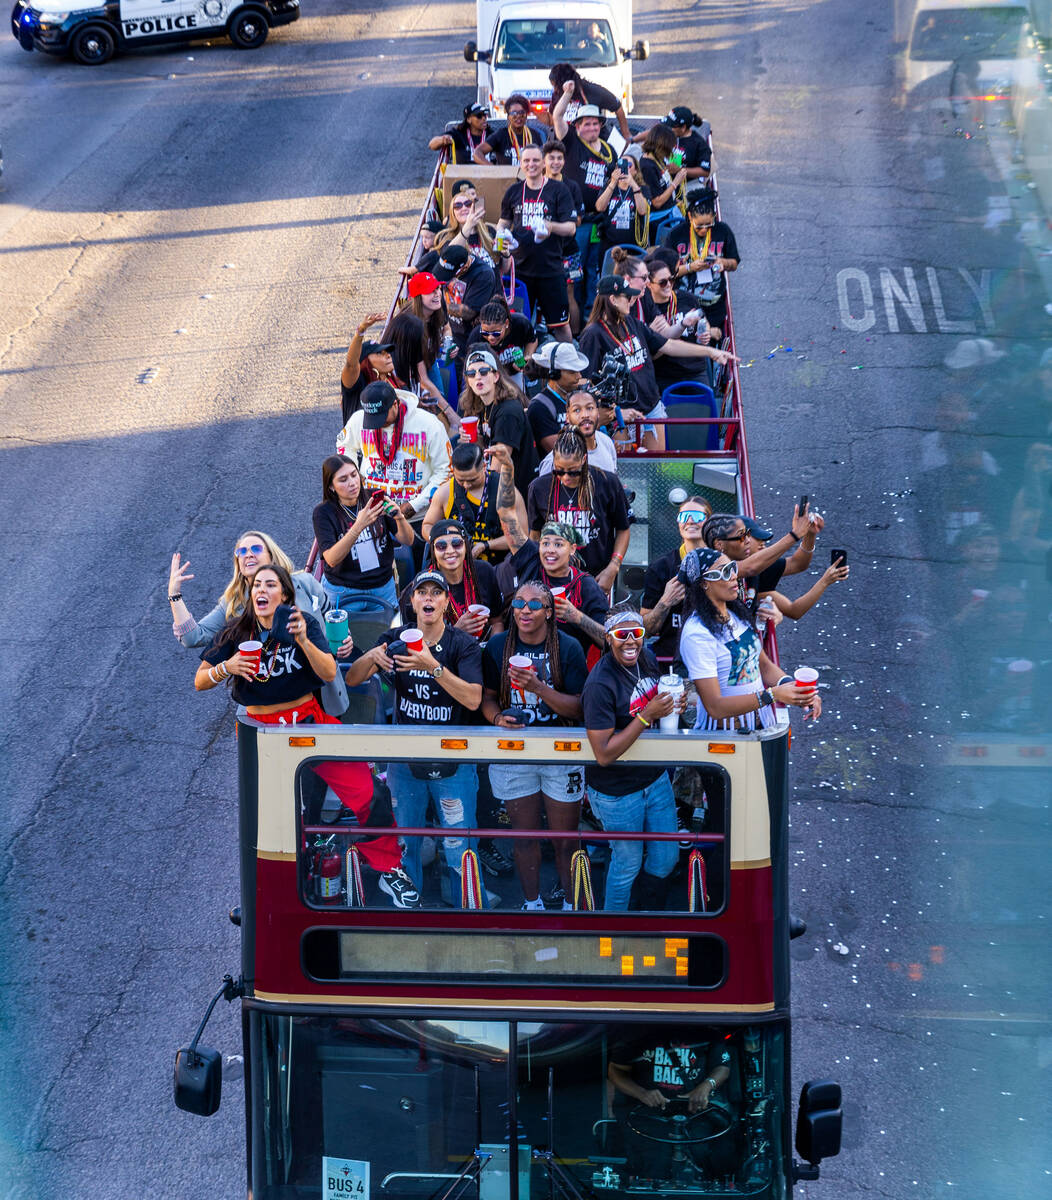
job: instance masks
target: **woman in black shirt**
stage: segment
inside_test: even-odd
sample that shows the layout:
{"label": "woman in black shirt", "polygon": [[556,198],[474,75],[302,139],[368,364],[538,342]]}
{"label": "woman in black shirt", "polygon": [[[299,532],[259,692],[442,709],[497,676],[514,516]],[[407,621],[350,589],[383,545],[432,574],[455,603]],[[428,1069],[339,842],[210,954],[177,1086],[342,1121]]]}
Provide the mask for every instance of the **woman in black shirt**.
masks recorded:
{"label": "woman in black shirt", "polygon": [[675,202],[681,187],[685,182],[687,173],[684,167],[676,169],[670,167],[669,159],[676,147],[676,136],[669,127],[659,123],[648,130],[642,145],[643,156],[640,163],[642,178],[651,193],[651,226],[652,232],[659,223],[676,212]]}
{"label": "woman in black shirt", "polygon": [[[457,520],[443,519],[436,522],[430,532],[425,559],[426,568],[438,572],[445,578],[448,591],[448,604],[445,618],[448,624],[467,633],[480,640],[504,629],[502,615],[503,603],[494,568],[487,562],[473,558],[469,551],[470,539],[463,525]],[[401,610],[403,618],[409,624],[413,619],[411,584],[401,594]],[[489,611],[485,614],[471,611],[473,606],[481,606]]]}
{"label": "woman in black shirt", "polygon": [[331,455],[322,464],[323,500],[312,513],[314,532],[324,564],[324,587],[334,607],[356,612],[381,611],[384,604],[393,609],[397,604],[397,594],[393,578],[395,541],[405,546],[412,545],[415,535],[400,507],[379,492],[371,492],[365,488],[358,468],[352,460],[342,455]]}
{"label": "woman in black shirt", "polygon": [[428,146],[433,152],[446,148],[449,152],[449,161],[454,164],[471,162],[476,148],[485,142],[490,132],[488,124],[488,109],[483,105],[475,103],[463,107],[463,120],[450,131],[431,138]]}
{"label": "woman in black shirt", "polygon": [[604,262],[607,252],[614,246],[633,245],[646,248],[649,238],[649,190],[643,183],[634,158],[626,157],[619,160],[604,189],[596,199],[596,209],[600,216],[600,263]]}
{"label": "woman in black shirt", "polygon": [[494,355],[489,350],[477,348],[467,352],[464,370],[465,385],[458,402],[458,412],[462,422],[465,417],[477,417],[479,422],[479,443],[488,448],[501,443],[508,448],[515,463],[516,485],[524,494],[536,471],[537,459],[532,433],[527,418],[524,398],[501,370]]}
{"label": "woman in black shirt", "polygon": [[[227,623],[204,654],[194,680],[197,691],[208,691],[231,678],[233,700],[246,706],[248,715],[266,723],[277,723],[283,717],[286,723],[339,723],[323,711],[313,693],[335,678],[338,668],[319,622],[295,607],[295,588],[287,571],[275,564],[259,567],[251,578],[250,603],[243,613]],[[240,653],[239,646],[248,640],[264,643],[258,664],[253,657]],[[284,629],[274,630],[275,617],[280,606],[286,606]]]}

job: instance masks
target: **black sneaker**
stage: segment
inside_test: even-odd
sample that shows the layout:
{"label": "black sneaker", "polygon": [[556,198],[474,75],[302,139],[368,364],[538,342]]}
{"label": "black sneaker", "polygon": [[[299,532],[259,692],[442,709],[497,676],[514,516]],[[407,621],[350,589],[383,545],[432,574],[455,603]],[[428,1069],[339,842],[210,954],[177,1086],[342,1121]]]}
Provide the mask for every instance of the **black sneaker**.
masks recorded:
{"label": "black sneaker", "polygon": [[379,884],[380,890],[390,896],[395,907],[402,908],[415,907],[419,902],[419,893],[406,872],[400,868],[395,868],[380,875]]}
{"label": "black sneaker", "polygon": [[514,866],[513,862],[500,850],[492,840],[488,839],[479,843],[478,856],[482,867],[485,872],[495,877],[506,876],[512,873]]}
{"label": "black sneaker", "polygon": [[543,897],[546,907],[557,909],[561,908],[566,899],[565,892],[561,884],[557,884]]}

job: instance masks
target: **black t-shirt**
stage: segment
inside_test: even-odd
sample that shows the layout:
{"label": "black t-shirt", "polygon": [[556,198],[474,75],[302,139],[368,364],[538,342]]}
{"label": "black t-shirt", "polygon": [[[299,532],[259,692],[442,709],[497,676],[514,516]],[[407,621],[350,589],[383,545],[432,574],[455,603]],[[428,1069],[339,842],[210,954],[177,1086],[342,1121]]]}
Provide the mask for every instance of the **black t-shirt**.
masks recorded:
{"label": "black t-shirt", "polygon": [[608,143],[600,138],[598,154],[592,151],[579,137],[574,126],[570,124],[563,142],[566,148],[564,176],[578,184],[585,205],[581,214],[583,223],[593,223],[596,219],[595,201],[604,189],[617,157]]}
{"label": "black t-shirt", "polygon": [[480,324],[476,323],[468,337],[467,343],[469,352],[472,348],[484,348],[492,353],[513,373],[519,369],[513,365],[512,360],[516,349],[523,351],[537,340],[537,334],[530,320],[520,313],[512,313],[509,320],[508,330],[503,341],[496,347],[480,335]]}
{"label": "black t-shirt", "polygon": [[[582,695],[585,728],[591,730],[624,729],[656,694],[660,672],[652,656],[645,650],[639,661],[639,676],[618,664],[611,652],[606,652],[589,674]],[[585,770],[586,784],[601,793],[613,796],[623,796],[650,786],[664,773],[664,768],[616,762],[606,767],[590,763]]]}
{"label": "black t-shirt", "polygon": [[[583,218],[585,205],[581,190],[576,180],[568,178],[564,175],[561,181],[569,190],[572,198],[575,218]],[[563,239],[563,251],[564,257],[568,257],[577,252],[576,231]]]}
{"label": "black t-shirt", "polygon": [[[506,124],[492,132],[486,139],[493,152],[495,165],[518,165],[519,157]],[[523,133],[514,135],[520,147],[531,145],[542,147],[545,141],[545,132],[537,125],[528,121]]]}
{"label": "black t-shirt", "polygon": [[[259,676],[252,679],[234,676],[232,686],[232,696],[236,702],[248,707],[273,705],[294,701],[321,688],[324,682],[316,674],[310,665],[304,652],[298,645],[274,645],[269,635],[263,644]],[[212,665],[227,661],[237,652],[237,643],[229,641],[220,644],[217,637],[201,656],[201,660]],[[320,623],[310,614],[303,612],[308,639],[317,647],[327,653],[331,653]]]}
{"label": "black t-shirt", "polygon": [[[610,1052],[610,1062],[629,1067],[633,1082],[648,1090],[657,1089],[670,1099],[684,1097],[725,1065],[732,1073],[721,1086],[719,1095],[730,1100],[740,1100],[735,1050],[726,1040],[687,1042],[680,1037],[671,1036],[656,1046],[653,1038],[628,1040],[612,1045]],[[622,1101],[634,1104],[639,1102],[621,1096]]]}
{"label": "black t-shirt", "polygon": [[[508,557],[497,569],[497,577],[506,600],[510,600],[517,586],[528,581],[539,580],[549,587],[562,586],[566,588],[567,598],[586,616],[602,624],[609,609],[608,599],[592,576],[582,572],[574,579],[571,575],[551,576],[544,571],[541,563],[538,543],[528,538],[516,553]],[[577,626],[559,621],[559,629],[577,640],[586,654],[596,643]]]}
{"label": "black t-shirt", "polygon": [[[458,583],[450,585],[450,600],[454,615],[452,622],[458,619],[470,604],[482,604],[490,610],[491,620],[497,618],[504,608],[504,601],[497,581],[495,568],[490,564],[481,560],[473,560],[477,588],[474,595],[469,598],[464,578]],[[402,592],[400,598],[400,611],[402,619],[411,627],[415,619],[412,609],[412,587],[410,583]]]}
{"label": "black t-shirt", "polygon": [[553,473],[540,476],[530,485],[527,500],[528,517],[531,530],[539,531],[547,520],[554,520],[572,525],[586,542],[577,551],[586,571],[595,576],[611,562],[616,533],[629,529],[630,521],[624,488],[615,474],[590,465],[589,472],[592,495],[591,509],[585,510],[578,507],[579,488],[570,488]]}
{"label": "black t-shirt", "polygon": [[[652,198],[664,193],[670,186],[672,181],[672,175],[668,169],[661,168],[654,160],[647,156],[643,156],[640,161],[639,166],[643,181],[650,191]],[[659,205],[652,203],[652,212],[666,212],[675,202],[676,198],[674,192],[663,204]]]}
{"label": "black t-shirt", "polygon": [[[668,582],[677,575],[682,562],[679,548],[652,562],[645,571],[641,601],[641,608],[648,610],[653,609],[660,599]],[[660,658],[675,658],[678,654],[680,633],[682,626],[685,601],[669,610],[653,644],[649,647]]]}
{"label": "black t-shirt", "polygon": [[541,390],[531,401],[527,411],[527,418],[532,430],[538,453],[542,456],[548,452],[542,449],[542,442],[544,438],[558,435],[561,431],[565,418],[567,404],[566,400],[548,387]]}
{"label": "black t-shirt", "polygon": [[[395,695],[394,724],[446,726],[476,723],[476,711],[465,708],[425,671],[396,671],[392,673]],[[481,648],[477,640],[447,624],[439,642],[430,649],[437,662],[464,682],[482,684]],[[402,629],[385,631],[376,644],[385,646],[401,638]]]}
{"label": "black t-shirt", "polygon": [[510,397],[499,402],[483,414],[479,423],[481,432],[487,446],[497,442],[507,445],[511,448],[515,471],[515,483],[518,490],[525,494],[536,471],[537,460],[533,437],[523,404],[517,397]]}
{"label": "black t-shirt", "polygon": [[466,129],[458,127],[450,132],[454,143],[451,154],[451,160],[457,164],[469,164],[473,162],[473,151],[483,142],[490,141],[494,132],[487,125],[480,139],[476,140],[470,135]]}
{"label": "black t-shirt", "polygon": [[[562,681],[557,690],[569,695],[580,695],[587,675],[585,654],[578,642],[567,634],[559,631],[558,636]],[[483,652],[483,669],[484,687],[500,695],[505,647],[509,631],[496,634],[487,643]],[[557,714],[536,694],[527,692],[521,705],[530,714],[530,723],[540,725],[571,725],[572,721]],[[549,658],[544,643],[529,646],[519,639],[515,652],[530,659],[538,678],[553,687]]]}
{"label": "black t-shirt", "polygon": [[464,305],[475,313],[467,322],[450,311],[449,320],[452,333],[460,349],[466,346],[469,333],[476,321],[478,313],[500,288],[494,270],[478,258],[473,258],[465,274],[450,281],[444,289],[448,309],[451,305]]}
{"label": "black t-shirt", "polygon": [[[639,245],[636,235],[637,218],[641,237],[646,217],[636,211],[636,200],[631,186],[624,189],[616,188],[605,212],[599,215],[604,241],[609,245]],[[650,200],[650,190],[644,185],[640,189],[645,199]]]}
{"label": "black t-shirt", "polygon": [[758,606],[760,596],[765,593],[776,589],[786,569],[787,561],[786,557],[780,557],[766,567],[756,576],[742,576],[739,586],[740,597],[754,615]]}
{"label": "black t-shirt", "polygon": [[711,169],[711,149],[707,140],[692,130],[686,137],[677,139],[677,146],[682,150],[682,166],[690,169],[701,168],[707,171]]}
{"label": "black t-shirt", "polygon": [[[595,106],[606,112],[615,113],[621,106],[622,102],[616,95],[601,85],[583,78],[579,85],[585,97],[585,103]],[[578,99],[573,99],[567,106],[565,113],[565,119],[569,127],[573,129],[573,122],[581,103]],[[549,112],[553,111],[561,92],[554,93],[549,105]]]}
{"label": "black t-shirt", "polygon": [[493,541],[503,536],[496,505],[496,494],[499,487],[499,472],[488,472],[477,505],[455,478],[451,478],[452,490],[452,504],[447,506],[448,516],[462,523],[473,542]]}
{"label": "black t-shirt", "polygon": [[563,250],[563,237],[549,235],[539,242],[535,241],[531,222],[539,217],[555,223],[573,221],[575,211],[570,189],[558,181],[545,179],[539,189],[533,190],[524,180],[513,183],[503,195],[500,218],[511,224],[514,237],[519,244],[513,255],[517,271],[527,277],[543,276],[553,272],[557,274],[562,270]]}
{"label": "black t-shirt", "polygon": [[[325,578],[336,587],[369,589],[384,586],[392,577],[397,523],[394,517],[385,514],[370,527],[362,531],[341,563],[334,567],[324,565]],[[328,500],[314,507],[312,521],[319,549],[322,554],[338,542],[353,522],[341,508]]]}
{"label": "black t-shirt", "polygon": [[[735,237],[729,226],[724,221],[716,221],[713,225],[706,256],[741,260]],[[681,259],[686,260],[691,257],[690,234],[690,223],[686,219],[668,224],[660,238],[660,245],[674,249]],[[716,278],[719,299],[712,303],[719,303],[726,291],[726,272],[721,272]],[[705,247],[705,232],[700,237],[694,236],[699,256]],[[683,276],[689,288],[695,289],[698,285],[696,275]]]}
{"label": "black t-shirt", "polygon": [[633,392],[632,405],[647,415],[661,399],[654,372],[653,356],[664,346],[667,340],[630,315],[624,319],[628,334],[620,340],[601,322],[589,323],[579,337],[580,350],[588,357],[591,377],[596,377],[605,353],[619,352],[629,366],[631,384]]}

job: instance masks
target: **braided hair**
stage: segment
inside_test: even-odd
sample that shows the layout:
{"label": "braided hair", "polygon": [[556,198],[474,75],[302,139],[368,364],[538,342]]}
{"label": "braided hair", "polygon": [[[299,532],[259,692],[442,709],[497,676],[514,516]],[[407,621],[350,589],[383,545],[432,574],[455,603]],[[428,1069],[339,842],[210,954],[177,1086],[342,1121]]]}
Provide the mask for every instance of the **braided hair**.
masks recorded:
{"label": "braided hair", "polygon": [[[547,632],[544,648],[548,661],[552,688],[562,691],[563,685],[562,667],[559,646],[559,632],[554,613],[555,605],[551,591],[541,580],[532,580],[520,584],[512,598],[518,597],[524,592],[532,590],[540,593],[549,610],[547,617]],[[505,639],[498,702],[502,710],[511,706],[511,692],[509,680],[509,659],[520,652],[518,627],[512,614]]]}
{"label": "braided hair", "polygon": [[556,455],[573,460],[583,459],[582,473],[578,487],[578,503],[582,510],[592,510],[593,492],[589,466],[587,445],[582,434],[575,426],[565,425],[559,434],[553,448],[552,486],[550,490],[547,509],[546,520],[559,520],[553,508],[556,493],[557,478],[554,468],[554,459]]}

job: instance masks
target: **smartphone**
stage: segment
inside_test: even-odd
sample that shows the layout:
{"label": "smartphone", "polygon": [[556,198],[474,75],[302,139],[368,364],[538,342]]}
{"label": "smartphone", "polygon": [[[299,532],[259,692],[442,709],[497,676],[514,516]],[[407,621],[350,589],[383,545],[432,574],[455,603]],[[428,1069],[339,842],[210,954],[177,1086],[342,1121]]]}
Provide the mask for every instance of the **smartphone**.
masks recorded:
{"label": "smartphone", "polygon": [[840,548],[835,548],[830,550],[830,566],[836,564],[838,559],[842,559],[841,566],[848,566],[848,559],[847,550]]}
{"label": "smartphone", "polygon": [[800,497],[798,508],[799,515],[802,515],[806,512],[809,500],[809,496],[805,494]]}
{"label": "smartphone", "polygon": [[293,607],[287,604],[282,603],[275,607],[274,613],[271,634],[276,644],[286,646],[295,645],[295,639],[288,630],[288,623],[293,613]]}

